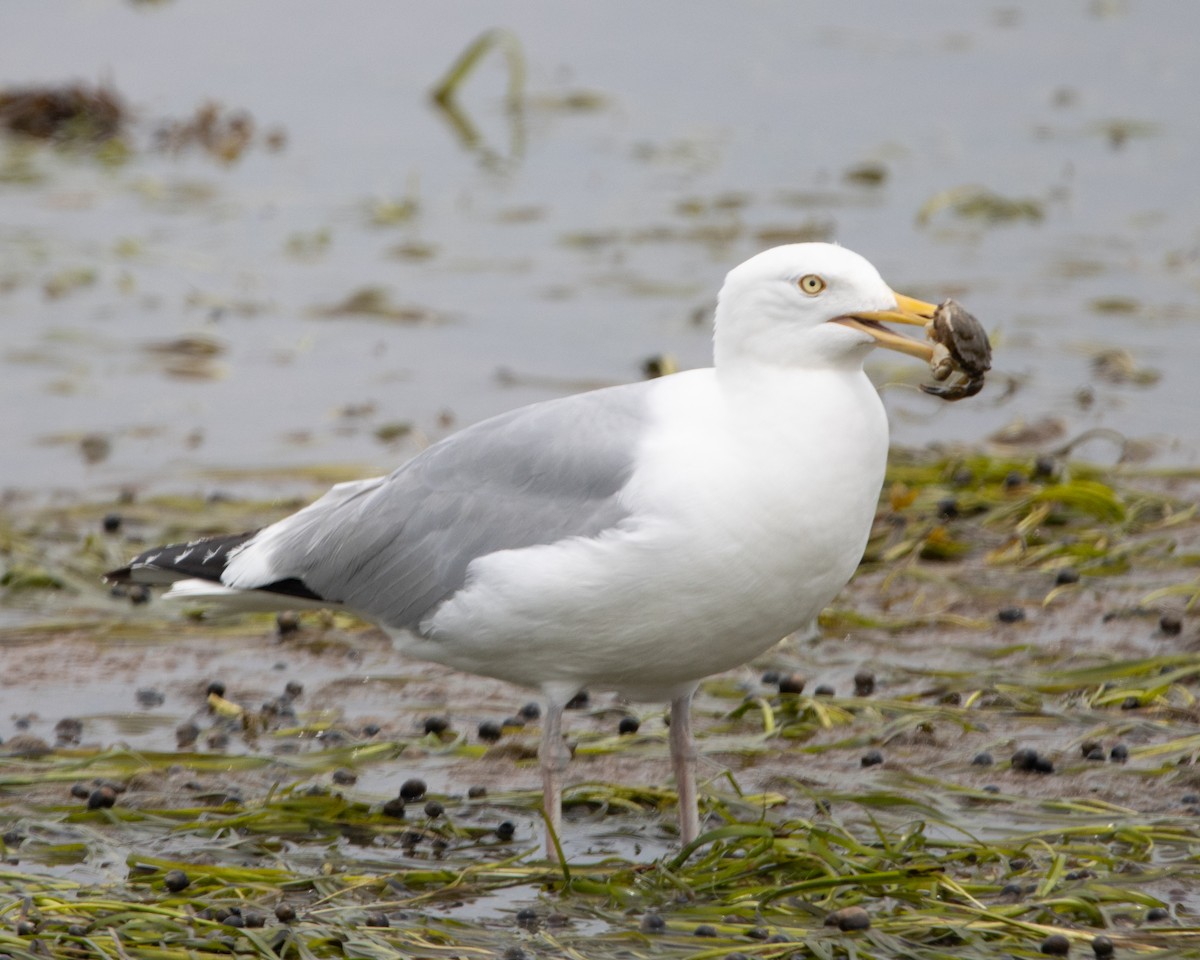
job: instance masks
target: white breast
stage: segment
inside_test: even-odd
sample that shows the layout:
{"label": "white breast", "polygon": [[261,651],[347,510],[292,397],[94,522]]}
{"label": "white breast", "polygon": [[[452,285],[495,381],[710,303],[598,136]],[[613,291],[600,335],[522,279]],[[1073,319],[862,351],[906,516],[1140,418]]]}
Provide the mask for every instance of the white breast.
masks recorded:
{"label": "white breast", "polygon": [[474,561],[467,586],[443,605],[427,625],[430,641],[403,640],[414,654],[471,671],[555,690],[583,687],[616,689],[639,699],[667,698],[701,678],[743,663],[811,620],[849,580],[865,547],[882,481],[887,445],[886,420],[878,397],[862,372],[807,371],[801,376],[766,376],[748,384],[719,384],[712,370],[667,377],[655,394],[654,426],[642,439],[636,471],[625,494],[632,519],[595,539],[574,538],[549,545],[496,553]]}

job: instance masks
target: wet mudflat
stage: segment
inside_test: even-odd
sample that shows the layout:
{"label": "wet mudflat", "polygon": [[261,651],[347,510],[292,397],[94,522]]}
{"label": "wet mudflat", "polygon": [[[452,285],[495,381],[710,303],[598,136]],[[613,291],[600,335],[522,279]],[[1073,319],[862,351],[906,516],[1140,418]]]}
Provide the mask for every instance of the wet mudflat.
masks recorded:
{"label": "wet mudflat", "polygon": [[[837,957],[1106,956],[1200,956],[1197,562],[1195,393],[1197,290],[1194,69],[1195,10],[1119,2],[1060,5],[861,4],[818,13],[771,2],[734,21],[719,5],[696,5],[684,43],[676,19],[617,2],[573,11],[506,3],[478,12],[366,3],[350,18],[287,0],[240,9],[238,28],[258,54],[229,58],[230,25],[212,5],[7,3],[0,12],[0,322],[0,445],[4,449],[0,533],[0,953],[14,956]],[[383,472],[456,427],[521,403],[708,360],[712,297],[725,270],[766,245],[833,238],[869,256],[900,291],[934,300],[953,295],[983,320],[997,348],[985,391],[953,405],[920,395],[914,366],[873,362],[898,442],[865,565],[810,638],[792,638],[750,666],[704,684],[697,701],[707,835],[694,851],[677,849],[662,711],[597,693],[567,715],[573,745],[563,870],[541,858],[535,716],[528,691],[398,659],[378,632],[342,615],[219,617],[107,592],[96,578],[149,543],[253,528],[292,511],[335,482]]]}
{"label": "wet mudflat", "polygon": [[1197,476],[1181,470],[1102,471],[1050,459],[897,452],[864,568],[810,638],[793,638],[742,670],[705,682],[697,702],[707,835],[693,851],[677,849],[662,710],[595,694],[567,714],[573,750],[564,837],[568,869],[547,864],[540,851],[538,713],[525,690],[399,659],[381,634],[343,615],[183,617],[152,599],[109,596],[92,578],[137,542],[167,535],[203,509],[214,532],[272,519],[282,508],[248,501],[88,503],[9,513],[5,544],[15,553],[46,560],[9,583],[8,602],[26,621],[4,629],[6,727],[0,782],[5,812],[6,951],[143,949],[161,957],[233,950],[265,954],[561,955],[833,955],[942,957],[1032,954],[1056,934],[1085,956],[1096,936],[1108,936],[1125,956],[1194,953],[1200,789],[1195,770],[1200,637],[1194,622]]}

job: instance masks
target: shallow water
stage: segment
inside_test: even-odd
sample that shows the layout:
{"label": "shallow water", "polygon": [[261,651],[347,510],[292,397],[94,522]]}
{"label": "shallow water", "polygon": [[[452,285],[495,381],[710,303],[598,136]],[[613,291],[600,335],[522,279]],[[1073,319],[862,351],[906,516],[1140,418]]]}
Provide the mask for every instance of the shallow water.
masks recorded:
{"label": "shallow water", "polygon": [[[1193,376],[1200,310],[1200,194],[1194,185],[1200,126],[1194,107],[1197,6],[1105,1],[1058,4],[692,4],[689,17],[624,1],[571,9],[554,4],[357,4],[352,16],[315,2],[150,4],[11,0],[0,9],[0,86],[106,80],[136,109],[130,160],[115,166],[38,147],[22,158],[36,182],[0,181],[0,425],[5,487],[106,491],[131,482],[196,489],[228,485],[214,470],[342,461],[385,470],[446,430],[531,400],[637,376],[644,358],[666,352],[685,367],[706,364],[713,295],[728,267],[766,246],[797,235],[830,236],[868,256],[897,289],[933,299],[952,293],[986,321],[997,343],[996,372],[981,398],[951,406],[916,393],[912,365],[882,357],[872,368],[878,381],[908,380],[885,391],[898,441],[977,440],[1009,422],[1060,417],[1051,444],[1098,426],[1154,442],[1162,460],[1196,461]],[[427,94],[470,40],[497,25],[517,37],[527,78],[520,110],[506,110],[504,59],[494,52],[464,84],[460,106],[479,139],[470,145]],[[192,151],[174,157],[153,150],[153,130],[210,100],[251,113],[259,138],[232,164]],[[1040,205],[1042,219],[993,223],[941,209],[919,218],[945,191],[969,184]],[[317,314],[369,286],[416,314],[416,323]],[[1090,357],[1099,348],[1122,348],[1160,377],[1152,386],[1096,380]],[[146,348],[187,336],[207,338],[218,353],[195,362]],[[866,163],[882,164],[882,183],[859,183],[845,173]],[[262,136],[275,128],[287,134],[282,149],[269,149]],[[1112,459],[1117,447],[1104,440],[1084,452]],[[86,457],[80,439],[92,433],[103,441]]]}

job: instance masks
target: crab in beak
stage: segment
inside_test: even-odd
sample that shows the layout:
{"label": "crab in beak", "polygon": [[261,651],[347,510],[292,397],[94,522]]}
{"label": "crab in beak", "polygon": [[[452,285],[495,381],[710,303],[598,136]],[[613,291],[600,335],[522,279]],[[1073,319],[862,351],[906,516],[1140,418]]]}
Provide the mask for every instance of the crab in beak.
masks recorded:
{"label": "crab in beak", "polygon": [[[946,385],[921,384],[922,391],[946,400],[957,400],[977,394],[983,388],[985,375],[991,365],[991,347],[985,330],[976,318],[951,299],[936,305],[895,293],[896,309],[880,311],[865,311],[838,318],[837,322],[865,332],[883,347],[925,360],[930,366],[934,379],[940,382],[950,380]],[[924,327],[928,341],[916,341],[884,327],[884,323],[898,323]]]}

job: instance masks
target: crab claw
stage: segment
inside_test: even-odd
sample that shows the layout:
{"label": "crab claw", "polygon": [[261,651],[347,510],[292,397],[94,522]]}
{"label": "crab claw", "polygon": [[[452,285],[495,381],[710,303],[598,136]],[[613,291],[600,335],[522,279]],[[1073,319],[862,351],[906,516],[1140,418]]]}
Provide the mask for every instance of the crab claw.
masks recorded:
{"label": "crab claw", "polygon": [[945,386],[925,384],[919,384],[920,389],[925,393],[951,402],[974,396],[981,391],[985,383],[984,377],[973,377],[963,379]]}

